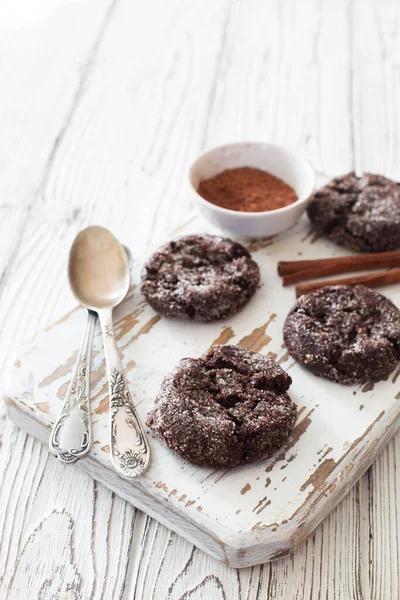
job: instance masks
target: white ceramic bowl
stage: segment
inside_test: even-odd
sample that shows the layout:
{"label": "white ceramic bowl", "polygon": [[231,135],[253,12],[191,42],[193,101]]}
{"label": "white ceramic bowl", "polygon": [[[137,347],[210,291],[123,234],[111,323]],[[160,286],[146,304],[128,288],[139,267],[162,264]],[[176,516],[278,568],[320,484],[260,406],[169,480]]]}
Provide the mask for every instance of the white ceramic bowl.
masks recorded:
{"label": "white ceramic bowl", "polygon": [[[248,238],[256,238],[276,235],[294,225],[304,211],[314,190],[315,178],[313,169],[307,161],[282,147],[267,143],[248,142],[229,144],[215,148],[202,155],[192,164],[189,176],[192,198],[200,213],[211,223],[224,231]],[[215,205],[202,198],[197,192],[201,180],[208,179],[225,170],[246,166],[261,169],[281,179],[295,190],[298,200],[292,204],[282,208],[271,211],[257,212],[241,212],[223,208]]]}

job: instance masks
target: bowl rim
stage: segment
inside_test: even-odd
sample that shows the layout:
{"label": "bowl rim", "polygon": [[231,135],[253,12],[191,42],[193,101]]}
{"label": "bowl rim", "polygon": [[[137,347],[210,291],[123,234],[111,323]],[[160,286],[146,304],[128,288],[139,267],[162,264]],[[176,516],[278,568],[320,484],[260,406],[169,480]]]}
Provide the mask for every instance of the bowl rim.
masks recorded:
{"label": "bowl rim", "polygon": [[[189,183],[195,195],[197,201],[223,214],[231,215],[244,219],[259,216],[274,215],[283,214],[290,211],[295,207],[300,206],[308,201],[315,190],[315,184],[316,178],[315,171],[310,161],[283,146],[267,142],[253,141],[247,141],[243,142],[235,142],[223,144],[214,147],[200,154],[191,164],[189,171]],[[302,164],[302,168],[308,171],[310,178],[310,191],[294,202],[284,207],[265,211],[239,211],[222,207],[207,200],[199,194],[192,181],[193,172],[198,162],[216,151],[220,151],[225,149],[234,148],[240,146],[251,146],[255,147],[266,146],[283,151]]]}

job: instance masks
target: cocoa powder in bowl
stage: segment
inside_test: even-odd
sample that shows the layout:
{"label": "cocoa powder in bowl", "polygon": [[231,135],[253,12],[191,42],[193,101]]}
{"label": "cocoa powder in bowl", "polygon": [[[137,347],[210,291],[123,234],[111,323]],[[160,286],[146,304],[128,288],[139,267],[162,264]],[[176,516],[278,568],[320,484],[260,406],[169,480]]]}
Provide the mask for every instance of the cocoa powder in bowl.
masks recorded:
{"label": "cocoa powder in bowl", "polygon": [[259,212],[270,211],[285,207],[297,201],[298,197],[291,187],[278,178],[260,169],[248,167],[242,167],[226,170],[209,179],[201,181],[197,190],[204,199],[213,204],[231,210],[245,212]]}

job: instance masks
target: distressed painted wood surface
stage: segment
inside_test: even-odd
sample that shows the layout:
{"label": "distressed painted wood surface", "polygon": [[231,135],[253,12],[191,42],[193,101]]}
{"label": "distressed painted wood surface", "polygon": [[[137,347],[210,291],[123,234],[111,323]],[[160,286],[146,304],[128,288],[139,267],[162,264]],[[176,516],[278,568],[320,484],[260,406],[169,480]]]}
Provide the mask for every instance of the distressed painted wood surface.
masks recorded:
{"label": "distressed painted wood surface", "polygon": [[[266,353],[277,360],[292,377],[291,396],[298,406],[297,422],[287,444],[271,459],[225,471],[200,468],[180,459],[155,439],[151,442],[152,462],[147,472],[137,480],[126,480],[112,471],[109,455],[109,397],[105,361],[100,330],[95,336],[92,359],[91,385],[93,424],[93,449],[88,460],[77,463],[80,468],[124,498],[229,566],[238,567],[252,566],[285,556],[300,546],[369,466],[379,450],[395,432],[400,422],[400,368],[385,382],[355,386],[342,386],[313,376],[290,357],[283,343],[282,334],[284,320],[294,301],[293,287],[284,288],[276,270],[277,261],[296,257],[335,256],[347,253],[328,241],[315,237],[305,216],[297,227],[274,239],[252,242],[248,246],[261,269],[261,287],[247,306],[231,319],[209,324],[162,318],[147,305],[140,293],[140,275],[146,256],[134,260],[131,293],[115,316],[116,337],[122,356],[124,372],[142,423],[153,405],[163,377],[185,356],[199,357],[215,344],[232,343],[253,351]],[[5,397],[8,413],[14,422],[46,444],[66,393],[78,350],[77,345],[86,317],[86,309],[77,309],[68,313],[37,336],[20,351],[7,378]],[[195,217],[178,234],[210,232],[208,225]],[[383,290],[396,304],[400,305],[400,291],[396,285]]]}
{"label": "distressed painted wood surface", "polygon": [[[1,374],[15,348],[74,306],[65,278],[68,247],[79,229],[94,222],[108,226],[137,253],[169,232],[189,211],[182,182],[190,160],[201,150],[229,140],[263,139],[287,145],[308,157],[318,172],[331,176],[357,165],[399,178],[398,62],[400,8],[394,1],[362,0],[216,2],[109,1],[5,0],[0,7],[1,74],[0,117],[3,132],[0,138],[0,273],[0,338]],[[10,423],[3,415],[0,421],[0,597],[22,600],[36,598],[182,598],[389,599],[400,597],[399,488],[400,434],[396,435],[360,481],[292,557],[238,571],[228,568],[131,506],[76,469],[68,471],[51,459],[43,446]]]}

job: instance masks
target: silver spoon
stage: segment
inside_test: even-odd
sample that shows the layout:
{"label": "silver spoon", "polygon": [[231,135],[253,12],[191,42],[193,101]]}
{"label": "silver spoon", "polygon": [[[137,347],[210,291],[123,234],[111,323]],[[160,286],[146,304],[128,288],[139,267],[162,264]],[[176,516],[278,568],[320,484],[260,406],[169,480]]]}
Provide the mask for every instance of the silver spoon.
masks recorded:
{"label": "silver spoon", "polygon": [[[94,332],[97,314],[91,310],[87,310],[87,318],[86,325],[72,376],[60,414],[55,423],[50,437],[49,446],[50,452],[65,464],[71,464],[89,455],[92,443],[92,433],[90,403],[90,378],[91,356]],[[123,245],[130,266],[132,262],[131,252],[127,247]]]}
{"label": "silver spoon", "polygon": [[90,375],[91,353],[96,315],[93,311],[88,311],[87,322],[72,377],[60,414],[55,423],[50,437],[49,446],[50,452],[58,458],[62,463],[73,463],[89,454],[92,442],[92,434],[90,408]]}
{"label": "silver spoon", "polygon": [[128,259],[124,249],[107,229],[97,226],[92,226],[80,232],[75,239],[70,252],[69,269],[69,277],[74,295],[83,306],[98,313],[103,335],[110,394],[110,453],[113,466],[121,475],[132,478],[141,475],[149,465],[150,457],[150,450],[145,433],[137,414],[125,381],[120,358],[114,334],[112,311],[125,297],[130,287],[130,273]]}

